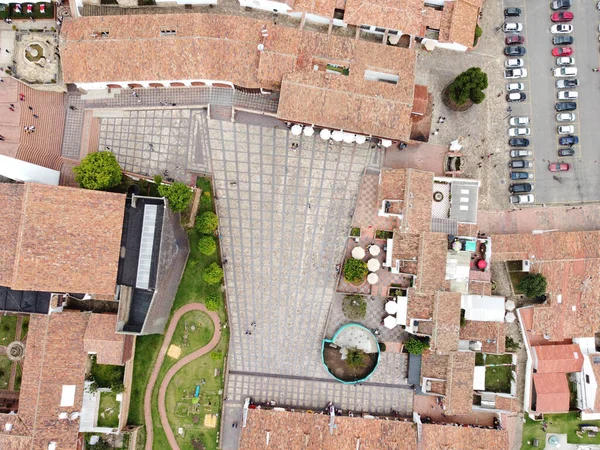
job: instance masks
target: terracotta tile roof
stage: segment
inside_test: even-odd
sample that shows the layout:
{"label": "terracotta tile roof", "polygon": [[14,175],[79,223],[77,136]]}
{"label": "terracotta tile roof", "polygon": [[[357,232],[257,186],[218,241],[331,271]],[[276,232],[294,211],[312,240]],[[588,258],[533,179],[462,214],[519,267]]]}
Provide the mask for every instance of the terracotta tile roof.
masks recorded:
{"label": "terracotta tile roof", "polygon": [[432,206],[433,198],[433,172],[428,172],[411,169],[408,172],[407,188],[405,192],[405,215],[402,224],[403,230],[409,232],[423,232],[430,231],[431,227]]}
{"label": "terracotta tile roof", "polygon": [[495,399],[495,407],[500,410],[513,412],[517,412],[521,411],[521,407],[520,407],[518,399],[509,397],[505,397],[497,395]]}
{"label": "terracotta tile roof", "polygon": [[404,260],[417,261],[419,254],[420,237],[418,234],[402,233],[398,230],[394,230],[393,239],[393,246],[392,257],[394,261],[397,259]]}
{"label": "terracotta tile roof", "polygon": [[423,438],[420,449],[443,450],[508,450],[509,446],[508,431],[482,428],[476,428],[454,425],[444,425],[422,424]]}
{"label": "terracotta tile roof", "polygon": [[453,352],[450,354],[449,375],[447,385],[447,407],[446,414],[453,415],[468,414],[472,412],[473,398],[473,384],[475,361],[475,352]]}
{"label": "terracotta tile roof", "polygon": [[332,18],[334,14],[334,9],[336,9],[336,0],[296,0],[293,5],[293,12],[305,12],[321,16],[327,18]]}
{"label": "terracotta tile roof", "polygon": [[2,183],[0,186],[0,203],[2,210],[2,225],[0,228],[0,262],[0,285],[5,286],[11,286],[14,272],[14,266],[19,238],[21,223],[23,206],[24,190],[23,185]]}
{"label": "terracotta tile roof", "polygon": [[[589,356],[592,368],[592,370],[596,379],[596,381],[600,380],[600,364],[594,362],[592,358],[596,358],[600,357],[600,353],[595,353],[597,354],[590,354]],[[596,388],[596,394],[594,404],[594,411],[600,411],[600,390]]]}
{"label": "terracotta tile roof", "polygon": [[424,293],[417,291],[414,289],[408,289],[407,314],[407,318],[416,318],[429,319],[433,318],[434,303],[435,299],[435,294],[431,293]]}
{"label": "terracotta tile roof", "polygon": [[433,292],[445,289],[448,285],[445,279],[446,269],[446,260],[448,243],[446,234],[427,232],[421,234],[420,255],[418,259],[420,276],[417,279],[417,286],[420,291],[425,292]]}
{"label": "terracotta tile roof", "polygon": [[[381,172],[379,185],[378,186],[378,199],[377,206],[379,208],[383,200],[405,200],[405,190],[407,182],[407,174],[408,170],[404,169],[395,169],[383,168]],[[400,209],[404,210],[403,205]]]}
{"label": "terracotta tile roof", "polygon": [[429,387],[428,392],[429,392],[445,396],[447,391],[447,383],[444,381],[430,381],[429,383]]}
{"label": "terracotta tile roof", "polygon": [[[429,95],[428,91],[427,86],[419,85],[415,85],[414,93],[413,110],[413,114],[417,114],[422,115],[426,113],[427,108],[429,99]],[[431,7],[426,9],[432,9]]]}
{"label": "terracotta tile roof", "polygon": [[[425,7],[425,12],[423,18],[423,28],[430,28],[436,30],[440,30],[443,11],[430,7]],[[444,4],[448,5],[450,2]],[[423,30],[421,30],[423,35]]]}
{"label": "terracotta tile roof", "polygon": [[[15,200],[2,202],[3,216],[12,219],[6,222],[10,229],[0,234],[0,246],[14,246],[14,228],[18,226],[18,235],[14,258],[10,258],[12,251],[7,251],[7,259],[2,262],[6,265],[14,263],[11,282],[5,277],[11,273],[9,268],[2,268],[3,284],[18,290],[37,290],[47,292],[94,293],[109,295],[114,293],[119,257],[121,233],[123,222],[125,195],[28,183],[23,185],[0,185],[0,199],[15,194]],[[14,213],[18,206],[18,190],[22,192],[23,202],[19,217]]]}
{"label": "terracotta tile roof", "polygon": [[461,297],[461,293],[442,292],[440,291],[436,293],[436,298],[434,310],[434,329],[431,348],[439,353],[445,353],[458,350],[460,323]]}
{"label": "terracotta tile roof", "polygon": [[536,396],[536,402],[535,411],[541,413],[564,412],[568,412],[570,408],[570,393],[566,374],[562,373],[544,373],[542,374],[533,374],[533,379]]}
{"label": "terracotta tile roof", "polygon": [[489,322],[466,320],[464,326],[460,327],[460,331],[459,335],[461,340],[476,340],[482,342],[482,351],[486,353],[495,353],[500,354],[505,352],[505,322]]}
{"label": "terracotta tile roof", "polygon": [[477,22],[480,7],[464,0],[455,0],[449,32],[448,42],[452,42],[457,43],[469,48],[473,47],[475,29]]}
{"label": "terracotta tile roof", "polygon": [[448,377],[449,354],[437,354],[432,351],[427,351],[422,354],[421,373],[422,378],[432,378],[446,380]]}
{"label": "terracotta tile roof", "polygon": [[533,365],[537,373],[560,373],[581,372],[583,365],[583,356],[578,344],[564,344],[562,345],[549,345],[535,346],[531,349],[535,353],[534,362],[537,358],[537,368]]}
{"label": "terracotta tile roof", "polygon": [[124,362],[124,345],[126,336],[122,334],[116,334],[117,322],[117,316],[113,314],[92,314],[85,332],[84,341],[84,348],[86,353],[96,353],[98,364],[122,365]]}
{"label": "terracotta tile roof", "polygon": [[455,3],[454,1],[444,2],[444,5],[441,16],[440,23],[438,41],[441,42],[450,42],[450,32],[454,11]]}
{"label": "terracotta tile roof", "polygon": [[425,9],[423,0],[409,0],[400,2],[391,0],[347,0],[344,18],[344,22],[354,25],[370,25],[400,31],[405,34],[409,34],[415,36],[420,35],[423,20],[421,11]]}
{"label": "terracotta tile roof", "polygon": [[31,450],[33,442],[33,438],[24,436],[10,435],[0,434],[0,448],[4,449],[17,450]]}

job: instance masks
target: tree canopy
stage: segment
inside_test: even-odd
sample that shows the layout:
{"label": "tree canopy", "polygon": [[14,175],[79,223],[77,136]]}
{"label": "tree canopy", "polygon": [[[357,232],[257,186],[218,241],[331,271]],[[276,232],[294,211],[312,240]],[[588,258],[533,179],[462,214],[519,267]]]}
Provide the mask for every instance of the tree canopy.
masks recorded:
{"label": "tree canopy", "polygon": [[344,266],[344,278],[348,281],[352,283],[356,283],[361,282],[365,278],[368,273],[368,268],[366,263],[362,261],[353,258],[349,258],[346,262]]}
{"label": "tree canopy", "polygon": [[207,267],[204,271],[203,276],[204,281],[208,284],[216,284],[220,282],[223,277],[223,270],[217,263],[213,263]]}
{"label": "tree canopy", "polygon": [[159,194],[168,200],[170,208],[175,212],[180,212],[185,210],[192,198],[193,193],[189,187],[183,183],[179,182],[175,182],[171,185],[165,184],[158,185],[158,190]]}
{"label": "tree canopy", "polygon": [[517,288],[524,293],[527,297],[532,298],[540,297],[546,293],[547,283],[546,279],[543,275],[538,273],[536,274],[531,273],[527,275],[518,283]]}
{"label": "tree canopy", "polygon": [[422,354],[424,350],[429,348],[429,344],[428,340],[424,340],[417,338],[413,337],[408,339],[404,342],[404,346],[407,351],[412,354],[417,355]]}
{"label": "tree canopy", "polygon": [[80,165],[74,167],[73,171],[75,174],[75,180],[82,188],[96,190],[107,190],[120,184],[122,179],[122,171],[113,153],[106,151],[89,153],[85,158],[82,159]]}
{"label": "tree canopy", "polygon": [[209,256],[215,253],[216,249],[216,243],[214,237],[210,236],[203,236],[199,238],[198,246],[198,250],[205,255]]}
{"label": "tree canopy", "polygon": [[448,94],[451,100],[458,105],[463,105],[469,100],[476,104],[480,104],[485,98],[485,93],[482,91],[488,87],[488,79],[487,74],[477,67],[472,67],[457,76],[448,88]]}
{"label": "tree canopy", "polygon": [[205,305],[208,311],[216,311],[220,308],[222,303],[222,299],[220,295],[216,294],[210,294],[212,295],[208,295],[205,299]]}
{"label": "tree canopy", "polygon": [[196,226],[197,231],[203,234],[210,234],[214,232],[218,225],[218,217],[214,212],[210,211],[206,211],[197,217],[195,226]]}

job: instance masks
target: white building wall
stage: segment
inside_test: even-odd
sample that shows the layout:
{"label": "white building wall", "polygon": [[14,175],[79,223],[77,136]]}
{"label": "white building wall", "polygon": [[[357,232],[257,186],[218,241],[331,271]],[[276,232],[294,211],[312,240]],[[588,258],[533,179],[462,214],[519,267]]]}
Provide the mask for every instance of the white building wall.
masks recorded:
{"label": "white building wall", "polygon": [[282,13],[287,13],[293,9],[287,4],[283,2],[272,1],[266,0],[239,0],[240,5],[244,7],[249,7],[266,11]]}

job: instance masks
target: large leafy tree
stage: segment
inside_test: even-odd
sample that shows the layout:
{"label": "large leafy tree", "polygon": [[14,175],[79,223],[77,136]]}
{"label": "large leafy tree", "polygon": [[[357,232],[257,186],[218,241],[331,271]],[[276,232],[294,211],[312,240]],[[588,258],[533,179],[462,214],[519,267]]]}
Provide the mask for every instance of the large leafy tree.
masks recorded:
{"label": "large leafy tree", "polygon": [[214,232],[218,225],[218,216],[214,212],[210,211],[206,211],[197,217],[195,226],[196,226],[197,231],[203,234],[210,234]]}
{"label": "large leafy tree", "polygon": [[106,151],[102,151],[89,154],[81,161],[80,165],[73,168],[75,175],[75,180],[82,188],[96,190],[106,190],[116,186],[122,181],[122,171],[113,153]]}
{"label": "large leafy tree", "polygon": [[531,273],[527,275],[518,283],[517,288],[524,293],[527,297],[532,298],[540,297],[546,293],[547,283],[546,279],[543,275],[538,273],[534,274]]}
{"label": "large leafy tree", "polygon": [[404,342],[404,346],[407,351],[412,354],[417,355],[422,354],[424,350],[429,348],[429,344],[428,340],[424,340],[417,338],[413,337],[408,339]]}
{"label": "large leafy tree", "polygon": [[368,270],[367,263],[353,258],[349,258],[346,262],[344,266],[344,278],[348,281],[352,283],[358,283],[362,281],[368,274]]}
{"label": "large leafy tree", "polygon": [[480,104],[485,98],[485,93],[482,91],[488,87],[488,79],[487,74],[477,67],[472,67],[457,76],[448,88],[448,94],[451,100],[458,105],[463,105],[469,100],[476,104]]}
{"label": "large leafy tree", "polygon": [[175,182],[171,185],[165,184],[158,185],[158,191],[161,196],[167,198],[170,207],[173,211],[178,212],[185,210],[192,198],[193,194],[190,188],[182,182]]}

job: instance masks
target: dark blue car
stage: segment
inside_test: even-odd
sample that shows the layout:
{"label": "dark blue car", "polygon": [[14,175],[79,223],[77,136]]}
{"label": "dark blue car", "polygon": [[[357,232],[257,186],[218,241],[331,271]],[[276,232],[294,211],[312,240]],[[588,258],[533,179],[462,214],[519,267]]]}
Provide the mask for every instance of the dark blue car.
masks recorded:
{"label": "dark blue car", "polygon": [[577,136],[569,135],[568,136],[560,137],[558,140],[559,145],[563,145],[572,146],[576,144],[578,144],[579,140]]}

